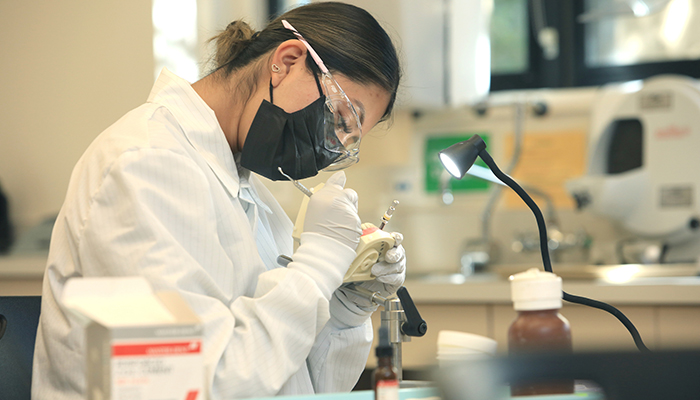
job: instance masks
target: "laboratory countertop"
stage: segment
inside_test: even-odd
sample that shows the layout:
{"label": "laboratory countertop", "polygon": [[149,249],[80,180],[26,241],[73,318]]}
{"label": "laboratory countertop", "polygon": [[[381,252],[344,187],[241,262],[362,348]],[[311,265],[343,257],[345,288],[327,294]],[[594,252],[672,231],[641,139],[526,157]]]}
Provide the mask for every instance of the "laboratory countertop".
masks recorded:
{"label": "laboratory countertop", "polygon": [[[682,305],[693,306],[700,305],[700,278],[697,274],[698,267],[694,265],[644,266],[623,265],[605,267],[589,266],[574,268],[555,268],[554,272],[562,276],[564,290],[570,293],[620,305]],[[409,277],[405,284],[412,298],[417,303],[482,304],[511,304],[510,293],[510,285],[506,277],[510,274],[526,270],[528,266],[503,266],[495,268],[496,272],[487,273],[468,278],[458,275],[434,275],[423,277]],[[41,282],[45,268],[46,256],[0,256],[0,281],[23,280]]]}
{"label": "laboratory countertop", "polygon": [[[571,266],[554,268],[554,272],[563,278],[563,290],[569,293],[619,305],[700,305],[700,278],[697,265],[691,264],[663,265]],[[416,277],[409,277],[405,284],[413,300],[418,303],[486,304],[511,304],[509,275],[527,270],[528,266],[496,266],[493,272],[480,274],[466,278],[459,274]]]}
{"label": "laboratory countertop", "polygon": [[46,255],[34,255],[30,256],[0,256],[0,279],[30,279],[35,278],[40,280],[43,276],[44,271],[46,267]]}

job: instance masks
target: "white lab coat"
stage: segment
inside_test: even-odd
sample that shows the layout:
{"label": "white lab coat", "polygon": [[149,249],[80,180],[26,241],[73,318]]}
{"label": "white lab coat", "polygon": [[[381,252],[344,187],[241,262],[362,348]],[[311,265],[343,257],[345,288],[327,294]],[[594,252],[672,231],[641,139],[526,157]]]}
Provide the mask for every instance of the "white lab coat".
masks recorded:
{"label": "white lab coat", "polygon": [[317,235],[295,253],[296,267],[280,268],[275,261],[279,254],[292,255],[292,223],[270,193],[257,178],[237,165],[214,113],[187,82],[164,69],[155,84],[147,103],[125,115],[94,141],[74,168],[66,198],[55,225],[43,286],[42,312],[36,342],[33,374],[32,399],[81,399],[85,389],[83,329],[70,317],[59,301],[67,278],[85,276],[145,276],[157,290],[177,290],[201,318],[204,328],[204,350],[206,381],[212,399],[224,399],[351,390],[363,369],[371,346],[372,330],[367,311],[347,309],[334,294],[343,279],[332,263],[350,263],[355,256],[354,250],[332,239]]}

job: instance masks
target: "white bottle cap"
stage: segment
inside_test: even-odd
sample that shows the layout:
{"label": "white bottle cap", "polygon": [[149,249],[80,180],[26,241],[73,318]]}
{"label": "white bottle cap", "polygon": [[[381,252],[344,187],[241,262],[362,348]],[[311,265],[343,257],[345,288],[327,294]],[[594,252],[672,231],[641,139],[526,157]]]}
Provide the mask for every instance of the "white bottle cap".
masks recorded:
{"label": "white bottle cap", "polygon": [[561,278],[552,273],[540,270],[535,267],[524,272],[510,276],[511,288],[511,297],[516,311],[528,311],[558,309],[562,307],[562,282]]}

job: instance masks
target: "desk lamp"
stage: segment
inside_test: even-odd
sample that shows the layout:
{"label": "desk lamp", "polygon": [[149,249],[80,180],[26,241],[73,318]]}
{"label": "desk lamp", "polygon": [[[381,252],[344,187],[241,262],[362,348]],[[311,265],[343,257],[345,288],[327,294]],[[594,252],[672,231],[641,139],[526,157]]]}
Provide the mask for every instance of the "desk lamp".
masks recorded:
{"label": "desk lamp", "polygon": [[[541,255],[545,271],[552,273],[552,269],[548,246],[548,238],[544,218],[541,211],[537,205],[522,187],[517,184],[513,179],[500,170],[486,149],[486,144],[479,135],[474,135],[467,140],[453,145],[439,152],[440,161],[448,172],[456,178],[461,180],[475,162],[478,156],[482,159],[497,178],[516,192],[520,198],[524,201],[534,214],[538,226]],[[606,303],[584,297],[572,295],[564,291],[562,298],[566,301],[601,309],[613,315],[625,326],[632,336],[637,347],[641,351],[648,351],[636,328],[624,314],[616,308]]]}

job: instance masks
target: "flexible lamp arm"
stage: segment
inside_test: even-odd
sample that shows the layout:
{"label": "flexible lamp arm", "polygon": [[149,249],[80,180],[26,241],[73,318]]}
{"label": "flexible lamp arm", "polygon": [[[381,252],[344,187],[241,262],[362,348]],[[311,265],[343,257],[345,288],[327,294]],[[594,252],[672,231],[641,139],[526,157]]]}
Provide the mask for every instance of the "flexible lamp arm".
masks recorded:
{"label": "flexible lamp arm", "polygon": [[545,271],[552,272],[551,260],[548,247],[548,238],[545,221],[542,212],[534,201],[521,186],[506,174],[499,169],[495,162],[487,151],[484,149],[478,152],[479,156],[499,179],[517,193],[520,198],[524,201],[533,213],[537,223],[539,233],[540,249]]}
{"label": "flexible lamp arm", "polygon": [[[457,144],[440,152],[441,160],[450,173],[461,179],[466,174],[478,155],[487,165],[498,179],[514,190],[533,212],[538,226],[541,254],[545,271],[553,273],[548,246],[548,238],[545,221],[542,212],[525,190],[510,177],[499,169],[495,162],[486,150],[486,145],[477,134],[468,140]],[[584,305],[603,310],[615,316],[629,331],[639,351],[649,351],[635,326],[623,313],[613,306],[606,303],[580,296],[572,295],[562,290],[562,299],[572,303]]]}

